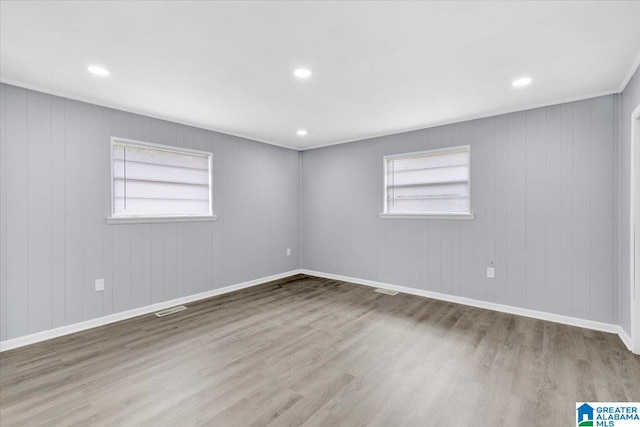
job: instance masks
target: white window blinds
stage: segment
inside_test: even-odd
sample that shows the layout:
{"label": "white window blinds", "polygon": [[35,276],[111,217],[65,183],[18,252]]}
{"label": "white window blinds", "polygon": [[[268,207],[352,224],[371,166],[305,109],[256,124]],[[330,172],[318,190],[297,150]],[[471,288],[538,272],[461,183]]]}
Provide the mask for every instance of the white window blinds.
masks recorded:
{"label": "white window blinds", "polygon": [[112,138],[112,173],[113,217],[207,216],[211,214],[210,199],[211,153],[143,143],[125,141]]}
{"label": "white window blinds", "polygon": [[385,213],[430,214],[462,214],[470,213],[470,197],[469,166],[470,150],[468,146],[447,149],[426,151],[425,152],[390,156],[385,157]]}

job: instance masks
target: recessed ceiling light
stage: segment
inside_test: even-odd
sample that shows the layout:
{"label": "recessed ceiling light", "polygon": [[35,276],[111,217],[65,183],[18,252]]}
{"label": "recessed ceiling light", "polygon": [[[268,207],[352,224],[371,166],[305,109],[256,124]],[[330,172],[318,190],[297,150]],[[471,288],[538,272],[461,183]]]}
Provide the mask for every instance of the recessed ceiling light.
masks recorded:
{"label": "recessed ceiling light", "polygon": [[300,129],[296,131],[297,135],[302,136],[303,136],[307,135],[307,131],[304,129]]}
{"label": "recessed ceiling light", "polygon": [[532,82],[532,78],[528,77],[523,77],[517,79],[512,82],[512,86],[517,87],[523,87],[528,85]]}
{"label": "recessed ceiling light", "polygon": [[104,77],[109,75],[111,73],[106,69],[105,68],[98,66],[92,65],[87,67],[87,70],[93,74],[99,76]]}
{"label": "recessed ceiling light", "polygon": [[294,75],[298,78],[302,79],[306,79],[310,77],[312,73],[311,72],[309,69],[303,68],[299,68],[294,71]]}

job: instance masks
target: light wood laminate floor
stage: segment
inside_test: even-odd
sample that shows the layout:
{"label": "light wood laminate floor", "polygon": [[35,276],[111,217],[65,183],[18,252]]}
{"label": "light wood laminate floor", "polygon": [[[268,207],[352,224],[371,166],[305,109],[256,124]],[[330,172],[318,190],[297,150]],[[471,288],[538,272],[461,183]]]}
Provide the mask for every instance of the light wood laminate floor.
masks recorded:
{"label": "light wood laminate floor", "polygon": [[389,296],[374,292],[372,288],[308,276],[297,276],[189,304],[188,310],[163,318],[147,315],[0,354],[0,424],[4,427],[16,425],[120,425],[179,426],[196,425],[227,426],[271,425],[276,426],[374,425],[443,426],[575,426],[575,401],[640,401],[640,357],[628,352],[618,336],[404,294]]}

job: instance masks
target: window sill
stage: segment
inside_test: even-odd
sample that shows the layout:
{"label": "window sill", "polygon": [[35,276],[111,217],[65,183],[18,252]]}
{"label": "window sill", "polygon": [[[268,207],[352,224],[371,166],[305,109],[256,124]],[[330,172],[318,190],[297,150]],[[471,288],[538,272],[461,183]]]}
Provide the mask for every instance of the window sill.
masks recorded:
{"label": "window sill", "polygon": [[108,217],[105,222],[112,225],[125,224],[154,223],[165,223],[188,222],[204,222],[217,220],[217,215],[212,215],[208,216],[186,216],[164,217]]}
{"label": "window sill", "polygon": [[380,213],[380,218],[403,219],[417,219],[456,220],[474,220],[474,214],[423,214],[401,213]]}

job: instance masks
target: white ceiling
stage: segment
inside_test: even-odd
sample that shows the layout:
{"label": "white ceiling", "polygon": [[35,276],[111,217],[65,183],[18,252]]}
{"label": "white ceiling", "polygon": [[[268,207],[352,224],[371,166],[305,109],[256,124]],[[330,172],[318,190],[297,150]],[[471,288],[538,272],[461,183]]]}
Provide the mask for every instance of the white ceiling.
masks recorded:
{"label": "white ceiling", "polygon": [[[0,76],[2,81],[86,101],[300,149],[333,144],[618,91],[634,67],[640,51],[640,2],[209,2],[201,1],[185,2],[87,2],[1,2],[0,7]],[[85,71],[88,64],[100,64],[112,71],[109,78],[97,78]],[[533,84],[521,90],[510,87],[513,79],[526,75],[533,77]],[[302,65],[314,73],[308,81],[298,81],[291,73]],[[298,128],[309,130],[305,137],[295,135]]]}

